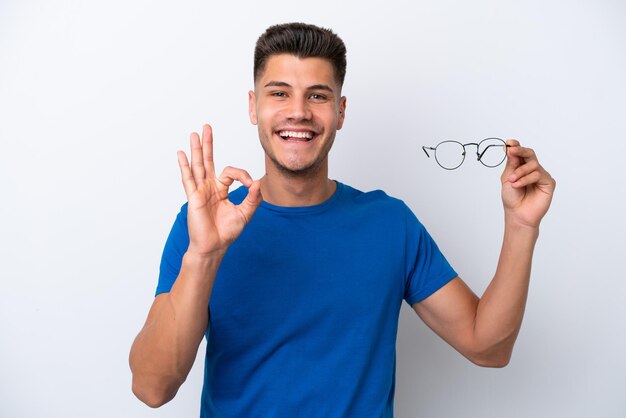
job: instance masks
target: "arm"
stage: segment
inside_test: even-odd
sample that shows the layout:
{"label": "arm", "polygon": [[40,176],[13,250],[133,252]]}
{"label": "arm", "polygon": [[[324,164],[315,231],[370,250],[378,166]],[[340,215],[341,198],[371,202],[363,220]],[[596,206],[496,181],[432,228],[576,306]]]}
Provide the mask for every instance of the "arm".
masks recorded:
{"label": "arm", "polygon": [[481,298],[477,297],[458,276],[430,297],[413,305],[414,309],[427,325],[463,355],[478,365],[492,367],[503,367],[509,362],[515,341],[520,329],[527,298],[533,251],[539,232],[539,223],[549,208],[556,183],[538,162],[533,150],[521,147],[517,141],[508,141],[512,146],[509,150],[509,157],[502,176],[502,195],[505,212],[505,223],[503,243],[495,275]]}
{"label": "arm", "polygon": [[[191,150],[192,164],[190,168],[186,155],[181,151],[178,156],[183,184],[188,201],[188,223],[190,242],[183,259],[179,275],[170,292],[161,294],[156,297],[150,310],[145,324],[132,345],[129,362],[133,376],[132,389],[136,396],[151,407],[158,407],[172,399],[188,375],[209,322],[208,309],[213,283],[222,258],[227,248],[239,235],[262,200],[259,181],[253,181],[249,174],[243,170],[227,167],[218,178],[214,173],[212,150],[212,130],[206,124],[203,129],[202,142],[196,133],[191,134]],[[242,203],[236,206],[228,201],[228,188],[236,179],[249,187],[249,194]]]}

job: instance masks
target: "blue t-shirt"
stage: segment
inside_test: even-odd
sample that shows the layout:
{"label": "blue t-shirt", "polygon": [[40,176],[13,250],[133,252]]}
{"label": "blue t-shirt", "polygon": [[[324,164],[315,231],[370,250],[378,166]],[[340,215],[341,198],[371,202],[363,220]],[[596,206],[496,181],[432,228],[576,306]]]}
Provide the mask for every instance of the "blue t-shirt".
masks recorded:
{"label": "blue t-shirt", "polygon": [[[396,339],[400,307],[403,299],[411,305],[431,295],[456,275],[426,230],[404,203],[379,191],[365,193],[337,182],[337,191],[323,204],[306,207],[279,207],[263,202],[237,240],[229,247],[218,270],[209,305],[210,321],[206,334],[207,344],[201,417],[392,417],[395,382]],[[186,203],[178,215],[164,249],[157,293],[168,292],[178,275],[183,255],[189,246]],[[241,187],[230,194],[229,199],[237,205],[245,198],[248,189]]]}

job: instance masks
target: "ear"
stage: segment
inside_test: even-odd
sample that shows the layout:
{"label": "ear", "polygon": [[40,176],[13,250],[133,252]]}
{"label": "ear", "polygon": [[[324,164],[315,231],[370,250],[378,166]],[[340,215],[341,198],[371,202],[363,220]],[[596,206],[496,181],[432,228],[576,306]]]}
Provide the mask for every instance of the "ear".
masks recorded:
{"label": "ear", "polygon": [[339,116],[337,126],[337,130],[339,130],[342,128],[345,118],[346,102],[347,100],[345,96],[342,96],[340,100],[339,107]]}
{"label": "ear", "polygon": [[250,120],[253,125],[257,125],[256,101],[256,97],[254,92],[249,90],[248,94],[249,104],[249,114]]}

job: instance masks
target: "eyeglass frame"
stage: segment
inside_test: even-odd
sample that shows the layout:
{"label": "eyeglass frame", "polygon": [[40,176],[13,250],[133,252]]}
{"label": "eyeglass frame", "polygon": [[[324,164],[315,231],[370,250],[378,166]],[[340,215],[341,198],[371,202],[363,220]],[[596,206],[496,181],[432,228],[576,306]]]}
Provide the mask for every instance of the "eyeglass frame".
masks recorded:
{"label": "eyeglass frame", "polygon": [[[465,146],[474,145],[478,148],[476,153],[478,161],[485,166],[489,168],[494,168],[500,166],[506,159],[508,155],[507,149],[512,146],[508,144],[502,139],[493,137],[491,138],[486,138],[478,143],[469,143],[463,144],[457,141],[453,140],[446,140],[441,142],[434,147],[421,146],[423,150],[429,159],[431,157],[426,150],[434,150],[435,160],[440,167],[446,170],[454,170],[461,166],[465,160],[466,152]],[[462,146],[463,150],[462,155],[463,157],[460,163],[456,167],[450,168],[445,167],[441,164],[437,158],[436,151],[437,147],[445,143],[456,143]],[[495,165],[489,165],[485,163],[481,160],[486,151],[491,147],[501,145],[489,145],[480,153],[477,151],[482,143],[488,140],[498,140],[502,142],[505,149],[505,156],[499,164]]]}

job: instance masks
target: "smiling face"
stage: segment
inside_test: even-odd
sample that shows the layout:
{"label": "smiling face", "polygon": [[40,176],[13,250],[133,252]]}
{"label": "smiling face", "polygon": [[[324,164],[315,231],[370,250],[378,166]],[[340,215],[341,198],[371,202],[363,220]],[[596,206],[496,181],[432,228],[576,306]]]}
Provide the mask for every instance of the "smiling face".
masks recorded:
{"label": "smiling face", "polygon": [[255,82],[255,92],[249,92],[249,112],[251,122],[258,126],[259,137],[266,154],[266,166],[268,173],[277,170],[284,174],[295,176],[313,175],[327,168],[329,151],[332,146],[337,130],[341,129],[345,115],[346,98],[341,96],[340,87],[335,79],[333,68],[328,60],[321,58],[299,58],[290,54],[281,54],[270,57],[266,64],[265,69]]}

